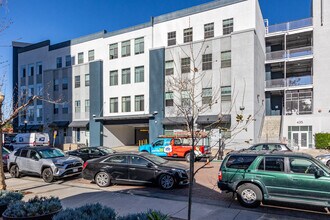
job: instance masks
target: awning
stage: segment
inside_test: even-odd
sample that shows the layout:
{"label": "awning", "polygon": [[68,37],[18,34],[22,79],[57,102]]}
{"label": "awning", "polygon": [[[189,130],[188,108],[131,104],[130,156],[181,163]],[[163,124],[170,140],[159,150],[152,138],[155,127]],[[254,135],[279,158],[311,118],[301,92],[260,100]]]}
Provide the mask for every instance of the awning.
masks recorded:
{"label": "awning", "polygon": [[130,115],[112,116],[108,116],[95,118],[95,121],[102,121],[104,125],[120,125],[139,124],[148,124],[150,118],[154,117],[154,115],[150,114],[142,114],[140,115]]}
{"label": "awning", "polygon": [[[164,126],[165,125],[186,125],[187,121],[188,120],[184,117],[167,117],[165,118],[164,118],[162,122]],[[191,121],[191,117],[190,120],[188,121]]]}
{"label": "awning", "polygon": [[69,125],[69,121],[55,121],[51,123],[47,126],[49,127],[53,127],[51,128],[58,127],[67,127]]}
{"label": "awning", "polygon": [[89,123],[89,121],[73,121],[69,124],[68,128],[69,127],[84,128],[86,128]]}
{"label": "awning", "polygon": [[43,125],[31,125],[30,129],[28,130],[41,130],[41,129]]}
{"label": "awning", "polygon": [[215,115],[201,115],[200,117],[199,115],[196,121],[196,124],[203,125],[207,125],[215,123],[219,124],[230,123],[231,121],[231,115],[221,115],[223,116]]}

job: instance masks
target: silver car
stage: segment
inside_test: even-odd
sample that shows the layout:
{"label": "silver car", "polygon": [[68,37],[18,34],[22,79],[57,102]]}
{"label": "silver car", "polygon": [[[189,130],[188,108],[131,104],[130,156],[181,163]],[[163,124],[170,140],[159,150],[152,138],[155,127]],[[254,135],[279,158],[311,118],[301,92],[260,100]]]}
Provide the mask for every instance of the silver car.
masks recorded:
{"label": "silver car", "polygon": [[18,178],[21,174],[41,176],[45,182],[51,182],[55,179],[76,175],[78,175],[82,172],[82,168],[83,162],[80,158],[73,156],[67,156],[59,149],[51,147],[24,147],[26,148],[21,148],[11,153],[9,156],[7,167],[12,177]]}
{"label": "silver car", "polygon": [[324,155],[320,155],[315,158],[319,160],[321,161],[321,162],[325,164],[329,167],[330,167],[330,154],[322,154]]}

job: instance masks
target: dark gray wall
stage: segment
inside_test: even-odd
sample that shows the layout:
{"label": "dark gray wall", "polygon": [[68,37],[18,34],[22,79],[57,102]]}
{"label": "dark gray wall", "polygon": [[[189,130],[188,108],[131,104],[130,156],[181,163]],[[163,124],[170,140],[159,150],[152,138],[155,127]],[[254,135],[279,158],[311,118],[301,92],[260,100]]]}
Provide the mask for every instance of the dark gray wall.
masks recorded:
{"label": "dark gray wall", "polygon": [[[18,97],[18,49],[20,48],[13,46],[13,58],[12,62],[13,70],[12,68],[13,73],[12,78],[13,76],[12,80],[13,98],[13,108],[14,110],[16,103],[17,105]],[[18,124],[18,117],[17,117],[13,119],[13,123],[12,123],[14,131],[17,132]]]}
{"label": "dark gray wall", "polygon": [[158,113],[154,115],[154,117],[149,120],[149,141],[150,143],[156,139],[160,135],[164,133],[164,129],[162,123],[164,116],[164,106],[165,84],[165,51],[164,47],[159,49],[151,50],[149,54],[149,70],[150,68],[149,77],[149,84],[150,82],[149,89],[149,104],[150,114]]}
{"label": "dark gray wall", "polygon": [[103,115],[103,62],[101,61],[97,61],[90,63],[89,69],[90,79],[90,87],[89,85],[90,92],[90,113],[89,117],[90,121],[89,123],[90,139],[90,146],[102,146],[103,144],[103,123],[100,121],[95,121],[93,115],[97,117],[102,117]]}

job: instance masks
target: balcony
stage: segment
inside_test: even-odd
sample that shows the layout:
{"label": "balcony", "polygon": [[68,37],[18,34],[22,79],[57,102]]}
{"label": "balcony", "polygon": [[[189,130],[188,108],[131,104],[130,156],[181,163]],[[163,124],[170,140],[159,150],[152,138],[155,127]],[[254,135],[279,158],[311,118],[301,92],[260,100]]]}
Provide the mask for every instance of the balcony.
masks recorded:
{"label": "balcony", "polygon": [[305,19],[299,20],[285,23],[277,24],[266,27],[266,32],[267,34],[272,33],[289,31],[290,30],[294,30],[307,27],[313,26],[313,19],[311,18],[307,18]]}
{"label": "balcony", "polygon": [[265,86],[266,90],[281,89],[293,87],[302,87],[310,85],[314,84],[313,83],[313,79],[311,75],[307,75],[307,76],[296,77],[292,77],[284,79],[280,79],[266,80],[265,82]]}
{"label": "balcony", "polygon": [[313,55],[313,47],[311,46],[306,46],[308,47],[294,48],[295,49],[277,51],[266,53],[266,61],[270,61],[287,59],[296,58],[302,57],[309,56]]}

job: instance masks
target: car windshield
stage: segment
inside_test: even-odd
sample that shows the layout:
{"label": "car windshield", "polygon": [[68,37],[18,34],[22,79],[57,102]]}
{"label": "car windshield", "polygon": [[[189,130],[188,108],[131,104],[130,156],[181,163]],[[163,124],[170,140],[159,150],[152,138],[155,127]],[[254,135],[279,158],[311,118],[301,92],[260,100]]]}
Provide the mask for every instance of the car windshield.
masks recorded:
{"label": "car windshield", "polygon": [[98,149],[105,152],[106,153],[111,154],[115,152],[114,150],[108,147],[99,147]]}
{"label": "car windshield", "polygon": [[313,160],[316,164],[320,166],[329,174],[330,174],[330,170],[329,167],[328,167],[324,164],[318,160],[317,159],[313,159]]}
{"label": "car windshield", "polygon": [[146,158],[157,164],[163,164],[168,162],[168,161],[164,159],[157,156],[150,154],[144,155]]}
{"label": "car windshield", "polygon": [[55,148],[49,149],[50,148],[46,149],[42,149],[38,151],[40,154],[42,158],[47,159],[52,158],[63,157],[66,155],[60,150]]}
{"label": "car windshield", "polygon": [[2,150],[2,155],[10,154],[10,151],[3,147]]}

